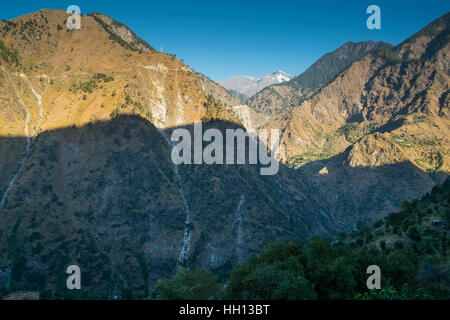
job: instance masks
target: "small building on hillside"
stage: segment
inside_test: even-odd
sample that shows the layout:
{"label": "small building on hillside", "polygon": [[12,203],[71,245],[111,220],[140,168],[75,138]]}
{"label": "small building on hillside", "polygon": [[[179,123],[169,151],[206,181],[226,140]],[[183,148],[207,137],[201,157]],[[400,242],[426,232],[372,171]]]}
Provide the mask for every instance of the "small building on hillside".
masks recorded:
{"label": "small building on hillside", "polygon": [[441,231],[439,230],[441,230],[443,226],[443,222],[439,219],[436,219],[432,220],[432,226],[433,230]]}

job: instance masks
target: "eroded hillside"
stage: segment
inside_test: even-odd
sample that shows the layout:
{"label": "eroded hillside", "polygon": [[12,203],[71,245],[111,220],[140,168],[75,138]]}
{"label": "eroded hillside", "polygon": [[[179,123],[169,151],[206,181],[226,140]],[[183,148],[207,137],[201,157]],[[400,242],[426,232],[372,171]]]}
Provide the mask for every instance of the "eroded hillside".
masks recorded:
{"label": "eroded hillside", "polygon": [[269,125],[283,128],[282,147],[282,157],[292,166],[304,172],[305,178],[329,204],[335,220],[344,223],[349,219],[366,221],[367,217],[381,216],[390,211],[398,209],[400,198],[409,199],[417,197],[430,190],[435,183],[444,181],[449,171],[450,134],[449,101],[449,70],[448,58],[450,47],[449,41],[450,15],[446,14],[404,42],[392,49],[383,48],[370,52],[360,60],[354,62],[333,81],[295,109]]}

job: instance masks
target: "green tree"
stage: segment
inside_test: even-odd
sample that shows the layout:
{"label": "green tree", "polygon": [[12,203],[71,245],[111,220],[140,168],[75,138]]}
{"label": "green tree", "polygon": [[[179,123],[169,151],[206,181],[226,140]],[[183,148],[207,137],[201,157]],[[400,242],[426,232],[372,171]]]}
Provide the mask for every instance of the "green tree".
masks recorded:
{"label": "green tree", "polygon": [[151,293],[151,297],[154,299],[163,300],[202,300],[219,299],[223,298],[223,286],[218,282],[218,277],[213,275],[209,272],[201,270],[188,271],[184,268],[180,268],[172,279],[167,281],[159,280]]}

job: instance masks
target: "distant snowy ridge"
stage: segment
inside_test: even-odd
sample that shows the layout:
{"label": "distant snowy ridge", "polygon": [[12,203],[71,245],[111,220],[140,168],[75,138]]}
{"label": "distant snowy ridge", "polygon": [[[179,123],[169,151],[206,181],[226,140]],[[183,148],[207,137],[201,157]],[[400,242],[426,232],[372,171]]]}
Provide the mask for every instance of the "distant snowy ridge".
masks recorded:
{"label": "distant snowy ridge", "polygon": [[223,81],[216,81],[225,88],[229,90],[233,90],[241,93],[249,97],[252,96],[266,87],[273,84],[281,83],[291,80],[292,76],[280,70],[270,74],[265,74],[257,78],[249,76],[240,76],[232,77],[227,80]]}

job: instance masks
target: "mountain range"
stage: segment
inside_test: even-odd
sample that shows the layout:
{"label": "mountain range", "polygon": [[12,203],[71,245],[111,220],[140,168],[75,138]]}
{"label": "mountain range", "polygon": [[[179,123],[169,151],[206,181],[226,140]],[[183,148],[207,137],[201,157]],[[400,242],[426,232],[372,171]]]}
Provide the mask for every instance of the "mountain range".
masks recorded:
{"label": "mountain range", "polygon": [[368,51],[379,48],[392,48],[390,44],[383,42],[364,41],[356,43],[352,42],[348,42],[334,51],[326,54],[319,59],[303,73],[284,83],[268,86],[251,97],[248,102],[251,107],[260,112],[273,117],[285,110],[294,108],[313,94],[319,88],[326,85],[353,62],[363,57]]}
{"label": "mountain range", "polygon": [[280,70],[269,74],[265,74],[260,76],[256,78],[249,76],[240,76],[232,77],[224,81],[218,81],[219,84],[228,90],[245,95],[246,97],[250,97],[254,95],[266,87],[273,84],[279,84],[290,80],[292,77],[288,74]]}
{"label": "mountain range", "polygon": [[[156,280],[171,277],[180,267],[226,270],[243,262],[247,257],[274,240],[307,239],[315,235],[333,237],[342,232],[353,230],[357,224],[371,223],[399,209],[403,201],[420,197],[445,180],[450,170],[449,43],[450,13],[446,14],[396,46],[376,42],[350,43],[323,57],[304,73],[287,82],[267,87],[252,97],[248,105],[214,81],[194,71],[174,56],[156,51],[120,22],[98,13],[83,16],[82,30],[66,30],[67,13],[57,10],[41,10],[0,24],[0,237],[0,287],[44,291],[51,297],[64,297],[67,293],[65,268],[72,264],[80,265],[85,279],[81,297],[110,298],[131,291],[144,298]],[[170,134],[178,127],[192,131],[195,121],[202,121],[205,128],[241,128],[256,133],[258,129],[280,128],[280,170],[276,176],[260,176],[257,165],[174,165],[171,160]]]}

